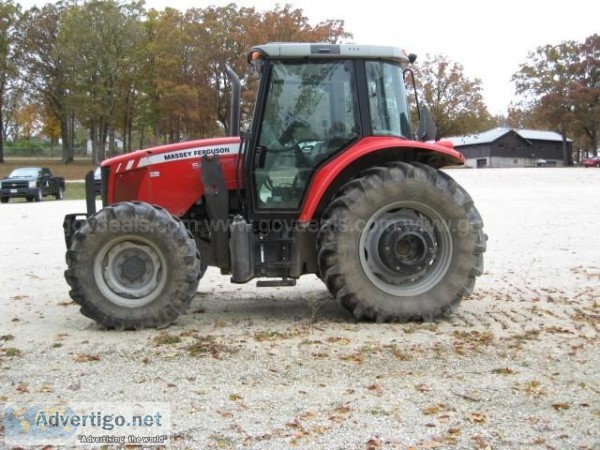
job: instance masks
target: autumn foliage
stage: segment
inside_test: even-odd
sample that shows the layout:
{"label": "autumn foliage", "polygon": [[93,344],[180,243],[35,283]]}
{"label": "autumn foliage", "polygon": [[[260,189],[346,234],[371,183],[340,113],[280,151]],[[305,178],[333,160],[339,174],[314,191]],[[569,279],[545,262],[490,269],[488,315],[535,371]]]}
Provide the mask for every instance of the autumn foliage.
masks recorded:
{"label": "autumn foliage", "polygon": [[[559,44],[542,46],[529,53],[527,59],[513,77],[519,101],[513,105],[510,116],[517,126],[525,125],[556,130],[564,135],[575,137],[577,147],[587,149],[595,155],[599,146],[600,120],[600,35],[595,34],[586,38],[584,42],[566,41]],[[565,162],[569,162],[569,155],[565,155]]]}
{"label": "autumn foliage", "polygon": [[[27,92],[27,104],[39,104],[38,114],[53,120],[51,128],[54,133],[58,122],[63,146],[63,161],[73,160],[74,130],[82,127],[88,130],[96,162],[117,151],[116,140],[123,141],[123,151],[187,139],[228,134],[229,82],[225,74],[225,65],[230,65],[240,75],[244,88],[242,111],[244,120],[250,120],[256,82],[247,71],[245,56],[251,46],[272,41],[306,41],[334,43],[349,36],[342,21],[330,20],[312,25],[302,11],[286,4],[264,12],[231,4],[221,7],[192,8],[185,11],[169,8],[160,11],[144,9],[143,3],[91,0],[82,3],[68,2],[50,3],[21,12],[18,6],[1,10],[10,31],[0,34],[11,41],[2,42],[2,62],[14,61],[20,72],[13,80],[14,91]],[[6,85],[0,78],[0,91]],[[9,73],[2,64],[2,75]]]}

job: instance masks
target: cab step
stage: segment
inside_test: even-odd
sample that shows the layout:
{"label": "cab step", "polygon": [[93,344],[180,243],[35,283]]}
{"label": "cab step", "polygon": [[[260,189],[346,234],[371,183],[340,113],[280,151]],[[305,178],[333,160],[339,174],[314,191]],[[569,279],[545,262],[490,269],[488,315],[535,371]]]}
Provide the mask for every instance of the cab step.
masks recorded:
{"label": "cab step", "polygon": [[296,285],[296,279],[284,278],[285,279],[267,280],[261,280],[257,281],[256,286],[259,287],[291,287]]}

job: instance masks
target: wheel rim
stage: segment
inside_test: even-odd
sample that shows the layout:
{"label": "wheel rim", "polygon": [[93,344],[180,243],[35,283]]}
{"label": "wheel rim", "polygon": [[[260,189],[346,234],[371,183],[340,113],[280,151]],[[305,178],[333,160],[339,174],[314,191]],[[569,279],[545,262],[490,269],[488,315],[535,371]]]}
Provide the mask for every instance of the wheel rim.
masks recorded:
{"label": "wheel rim", "polygon": [[365,273],[372,283],[381,290],[395,296],[415,296],[428,291],[440,282],[449,268],[453,252],[452,235],[446,222],[432,207],[416,202],[395,202],[380,209],[370,218],[362,231],[360,242],[360,262]]}
{"label": "wheel rim", "polygon": [[149,304],[159,296],[166,283],[166,275],[165,271],[166,263],[161,251],[152,243],[145,239],[137,237],[124,237],[110,242],[104,246],[95,259],[94,266],[94,277],[101,292],[108,300],[117,305],[129,308],[136,308]]}

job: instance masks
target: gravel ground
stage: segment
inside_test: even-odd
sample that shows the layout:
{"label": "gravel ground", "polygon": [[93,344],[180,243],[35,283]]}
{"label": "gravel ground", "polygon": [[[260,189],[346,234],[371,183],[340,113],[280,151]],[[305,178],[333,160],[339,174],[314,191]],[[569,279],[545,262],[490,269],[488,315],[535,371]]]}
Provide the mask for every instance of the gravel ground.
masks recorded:
{"label": "gravel ground", "polygon": [[45,201],[40,204],[9,204],[0,206],[0,278],[0,402],[29,401],[158,401],[171,403],[171,448],[240,448],[407,449],[454,448],[477,449],[600,449],[600,238],[600,169],[490,169],[486,170],[455,170],[448,172],[471,193],[483,217],[489,237],[485,271],[472,297],[464,300],[454,317],[432,324],[383,324],[357,323],[330,298],[322,283],[313,276],[302,278],[296,288],[257,288],[253,285],[235,286],[211,268],[203,279],[189,313],[164,331],[118,332],[102,330],[82,315],[70,300],[64,278],[64,247],[61,224],[65,213],[84,211],[84,201]]}

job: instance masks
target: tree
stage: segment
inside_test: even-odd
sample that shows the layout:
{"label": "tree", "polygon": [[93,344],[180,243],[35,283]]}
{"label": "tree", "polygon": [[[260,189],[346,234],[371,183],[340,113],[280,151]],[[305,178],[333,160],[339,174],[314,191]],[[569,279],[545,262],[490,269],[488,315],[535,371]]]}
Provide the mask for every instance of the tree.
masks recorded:
{"label": "tree", "polygon": [[344,31],[343,21],[325,21],[313,27],[300,9],[294,9],[288,5],[261,13],[252,8],[239,8],[234,3],[226,6],[189,9],[185,13],[169,8],[162,12],[150,11],[146,25],[149,41],[149,58],[154,79],[148,90],[147,116],[151,121],[157,140],[170,142],[182,139],[229,134],[230,85],[225,69],[226,65],[230,65],[240,77],[243,88],[241,109],[243,120],[250,117],[256,90],[256,81],[249,70],[244,56],[251,46],[270,41],[313,41],[333,43],[350,35]]}
{"label": "tree", "polygon": [[18,24],[16,36],[16,61],[21,70],[21,77],[34,98],[51,112],[60,124],[62,144],[62,159],[64,163],[72,162],[74,157],[74,106],[66,80],[67,67],[58,46],[58,36],[64,12],[66,7],[63,3],[56,4],[47,4],[41,9],[34,7],[24,13]]}
{"label": "tree", "polygon": [[600,143],[599,141],[600,129],[600,35],[594,34],[586,39],[579,47],[579,61],[571,67],[574,77],[577,81],[570,85],[570,96],[574,107],[572,112],[575,120],[576,128],[575,138],[578,135],[577,130],[582,130],[584,135],[589,139],[589,148],[596,157]]}
{"label": "tree", "polygon": [[212,89],[206,75],[207,67],[209,63],[206,57],[207,48],[212,44],[207,38],[211,31],[202,26],[201,10],[190,10],[184,13],[169,7],[161,13],[150,11],[147,28],[150,35],[149,44],[151,83],[148,83],[149,117],[156,141],[171,142],[208,135],[214,133],[216,120],[212,106],[209,101]]}
{"label": "tree", "polygon": [[303,12],[288,5],[264,12],[231,4],[221,7],[194,8],[183,12],[172,8],[144,11],[143,2],[135,0],[67,0],[24,11],[15,29],[15,58],[4,58],[16,62],[26,95],[11,98],[12,110],[17,111],[24,105],[38,103],[43,132],[55,142],[58,124],[63,148],[63,162],[73,161],[75,126],[88,128],[92,144],[94,161],[102,160],[106,152],[114,151],[115,137],[120,134],[124,141],[124,151],[130,151],[136,131],[140,148],[146,145],[147,135],[153,135],[152,144],[229,134],[230,85],[224,69],[228,64],[239,74],[242,82],[242,118],[250,118],[257,83],[247,67],[244,54],[253,45],[269,41],[316,41],[333,43],[349,36],[341,21],[324,21],[313,27]]}
{"label": "tree", "polygon": [[40,112],[38,106],[32,103],[28,103],[18,109],[15,115],[17,130],[18,135],[14,138],[25,139],[29,143],[31,139],[38,129],[40,125]]}
{"label": "tree", "polygon": [[428,106],[436,123],[438,138],[448,136],[472,134],[480,132],[488,128],[493,124],[493,120],[483,100],[481,80],[477,79],[471,80],[465,76],[462,65],[451,61],[444,55],[435,55],[431,58],[428,54],[425,61],[415,66],[415,80],[419,97],[422,103]]}
{"label": "tree", "polygon": [[521,65],[519,71],[513,75],[517,93],[520,97],[520,106],[548,126],[557,129],[563,137],[564,164],[572,164],[571,155],[567,150],[566,139],[567,131],[577,135],[583,133],[587,136],[589,146],[593,152],[598,148],[598,135],[600,128],[600,35],[594,35],[587,38],[583,44],[572,41],[566,41],[556,45],[545,45],[528,54],[527,61]]}
{"label": "tree", "polygon": [[61,128],[60,123],[55,116],[46,106],[41,111],[42,130],[42,134],[48,137],[50,141],[51,146],[50,151],[52,157],[54,152],[54,147],[58,142],[61,135]]}
{"label": "tree", "polygon": [[112,0],[105,1],[93,0],[80,5],[72,5],[65,11],[58,37],[58,49],[67,68],[65,75],[65,81],[72,98],[76,117],[89,128],[93,151],[93,162],[104,160],[107,142],[111,153],[115,151],[115,134],[118,127],[122,135],[126,140],[132,119],[132,106],[135,99],[137,78],[141,63],[138,49],[143,46],[140,19],[144,15],[140,3],[117,3]]}
{"label": "tree", "polygon": [[5,106],[4,102],[8,93],[10,81],[17,75],[17,69],[13,59],[14,47],[14,43],[15,25],[20,13],[20,9],[18,5],[14,5],[12,0],[0,2],[0,163],[4,163],[4,138],[5,134],[4,125],[5,121],[4,117],[5,111]]}

